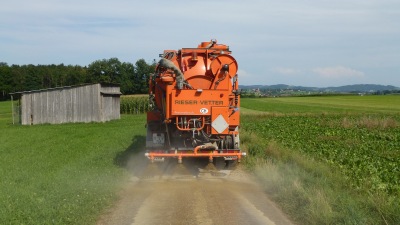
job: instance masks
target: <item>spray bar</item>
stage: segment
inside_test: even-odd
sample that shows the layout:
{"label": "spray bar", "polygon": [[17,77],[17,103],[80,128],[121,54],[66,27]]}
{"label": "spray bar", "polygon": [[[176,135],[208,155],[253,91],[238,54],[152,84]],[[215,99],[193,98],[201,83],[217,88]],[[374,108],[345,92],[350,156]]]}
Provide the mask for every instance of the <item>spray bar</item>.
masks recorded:
{"label": "spray bar", "polygon": [[178,158],[178,162],[181,163],[183,157],[208,157],[212,163],[213,158],[218,157],[237,157],[239,163],[242,157],[242,156],[246,156],[246,152],[229,152],[221,153],[215,150],[214,151],[206,152],[198,152],[201,146],[197,146],[194,150],[195,151],[176,152],[172,153],[158,152],[151,152],[145,153],[145,156],[149,158],[152,162],[157,158],[164,157]]}

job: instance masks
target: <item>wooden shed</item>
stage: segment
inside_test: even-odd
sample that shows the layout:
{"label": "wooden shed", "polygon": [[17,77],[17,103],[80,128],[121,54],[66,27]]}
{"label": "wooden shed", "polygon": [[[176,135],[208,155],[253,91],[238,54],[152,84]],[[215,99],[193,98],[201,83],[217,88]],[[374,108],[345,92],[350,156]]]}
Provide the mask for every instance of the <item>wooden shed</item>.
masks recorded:
{"label": "wooden shed", "polygon": [[[49,124],[71,123],[78,122],[103,122],[116,119],[120,119],[120,96],[121,94],[119,85],[101,84],[86,84],[88,85],[71,86],[48,89],[11,93],[13,101],[18,100],[17,107],[13,106],[13,110],[18,118],[17,118],[22,125]],[[17,120],[13,116],[13,121]]]}

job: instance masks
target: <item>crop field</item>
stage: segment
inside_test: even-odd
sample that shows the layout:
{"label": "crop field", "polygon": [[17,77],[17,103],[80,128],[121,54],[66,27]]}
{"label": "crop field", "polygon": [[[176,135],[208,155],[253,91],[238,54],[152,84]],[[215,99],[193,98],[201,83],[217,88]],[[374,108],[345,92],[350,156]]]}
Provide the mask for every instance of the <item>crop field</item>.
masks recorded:
{"label": "crop field", "polygon": [[279,98],[246,98],[241,102],[241,106],[246,109],[250,109],[260,111],[271,113],[309,113],[354,113],[400,113],[400,99],[398,95],[379,96],[375,95],[369,96],[338,96],[316,97],[287,97]]}
{"label": "crop field", "polygon": [[123,114],[141,114],[147,112],[149,109],[149,99],[148,95],[125,95],[120,97],[120,112]]}
{"label": "crop field", "polygon": [[[314,210],[316,214],[322,214],[321,209],[327,208],[331,218],[335,211],[343,215],[329,219],[329,223],[347,223],[352,220],[357,221],[353,224],[400,224],[400,204],[398,200],[400,196],[400,96],[333,96],[325,97],[266,98],[243,99],[241,103],[242,108],[242,120],[241,127],[249,156],[247,161],[249,165],[261,166],[260,159],[264,159],[264,169],[260,175],[270,182],[276,178],[268,177],[267,173],[272,174],[271,170],[265,169],[276,163],[281,166],[292,167],[312,175],[305,178],[298,175],[292,177],[294,184],[285,183],[285,187],[272,187],[282,205],[289,204],[286,208],[300,223],[309,224],[327,223],[326,217],[308,220],[303,218],[298,218],[299,208],[290,210],[294,197],[288,194],[288,199],[283,199],[285,189],[292,185],[296,186],[303,192],[309,187],[310,196],[304,195],[302,199],[304,206],[308,203],[320,206],[303,211],[308,214]],[[357,205],[352,207],[353,215],[349,215],[348,207],[338,200],[343,193],[332,194],[330,201],[328,192],[334,192],[340,189],[355,191],[351,196],[359,198],[358,203],[349,203]],[[319,189],[330,182],[342,183],[339,188],[336,184],[332,184],[336,189],[329,190],[329,187],[324,190]],[[317,192],[323,195],[324,204],[316,204],[322,199],[312,200]],[[281,176],[290,177],[282,172],[288,168],[280,170]],[[314,182],[319,183],[315,186],[309,185]],[[336,178],[332,178],[330,174],[335,174]],[[278,192],[277,188],[284,188]]]}
{"label": "crop field", "polygon": [[[256,121],[242,124],[243,129],[253,131],[267,139],[273,139],[281,143],[286,147],[317,158],[342,169],[355,187],[366,185],[373,191],[377,189],[386,191],[390,193],[400,193],[400,97],[395,96],[389,100],[379,101],[377,98],[351,104],[350,101],[345,101],[341,98],[323,100],[316,98],[311,98],[305,108],[318,103],[317,109],[309,110],[307,115],[285,116],[271,116],[257,117]],[[295,112],[296,104],[306,103],[308,99],[304,98],[298,98],[293,100],[284,98],[287,108],[280,104],[283,110]],[[244,104],[251,109],[268,107],[268,101],[264,98],[261,102],[254,101]],[[326,112],[342,110],[343,114],[318,114],[317,111]],[[324,101],[328,106],[325,111],[322,105]],[[370,97],[357,97],[363,100]],[[360,108],[364,110],[357,114]],[[395,103],[396,98],[399,102]],[[299,99],[304,101],[296,101]]]}

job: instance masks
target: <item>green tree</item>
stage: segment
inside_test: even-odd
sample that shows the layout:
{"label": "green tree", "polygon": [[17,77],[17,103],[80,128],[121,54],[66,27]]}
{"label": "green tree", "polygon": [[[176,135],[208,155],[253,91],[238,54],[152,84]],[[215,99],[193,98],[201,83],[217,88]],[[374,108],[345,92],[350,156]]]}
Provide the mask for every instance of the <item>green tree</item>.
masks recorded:
{"label": "green tree", "polygon": [[8,98],[9,96],[10,91],[11,93],[12,81],[11,70],[7,63],[1,62],[0,63],[0,100],[4,100]]}
{"label": "green tree", "polygon": [[66,76],[65,85],[69,86],[74,85],[78,85],[87,82],[87,69],[86,67],[82,67],[77,65],[73,66],[72,65],[68,65],[65,69]]}
{"label": "green tree", "polygon": [[147,93],[148,89],[148,83],[149,75],[154,72],[155,67],[155,63],[151,64],[146,63],[145,59],[140,59],[134,64],[126,62],[122,63],[116,58],[98,60],[94,62],[89,65],[87,70],[88,76],[88,82],[93,83],[112,83],[119,84],[121,88],[121,92],[124,94],[134,94]]}
{"label": "green tree", "polygon": [[135,93],[134,88],[134,79],[133,81],[134,75],[134,71],[135,69],[133,64],[124,62],[123,64],[122,62],[121,69],[120,86],[121,92],[124,94],[133,94]]}
{"label": "green tree", "polygon": [[135,70],[134,81],[136,85],[136,93],[141,93],[143,94],[148,92],[148,83],[150,75],[150,74],[154,73],[154,72],[156,64],[154,61],[152,64],[147,64],[145,60],[143,59],[139,59],[135,64]]}
{"label": "green tree", "polygon": [[88,68],[88,81],[92,83],[119,83],[119,77],[121,73],[121,62],[116,58],[111,58],[109,59],[97,60],[89,65]]}
{"label": "green tree", "polygon": [[43,89],[64,86],[71,86],[86,83],[109,83],[120,84],[122,94],[134,94],[147,93],[148,89],[148,82],[150,74],[153,73],[156,65],[155,61],[151,64],[146,63],[144,59],[137,60],[135,64],[128,62],[121,62],[116,58],[97,60],[93,62],[86,67],[60,64],[58,65],[53,64],[49,65],[16,65],[8,66],[7,63],[0,62],[0,100],[9,99],[9,93],[13,92],[33,90]]}

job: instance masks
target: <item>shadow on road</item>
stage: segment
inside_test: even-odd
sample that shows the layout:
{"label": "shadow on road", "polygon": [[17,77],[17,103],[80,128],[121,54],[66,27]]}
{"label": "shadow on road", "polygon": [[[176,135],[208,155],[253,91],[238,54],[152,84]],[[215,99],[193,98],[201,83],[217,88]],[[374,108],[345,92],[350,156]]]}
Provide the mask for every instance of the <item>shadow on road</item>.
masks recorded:
{"label": "shadow on road", "polygon": [[137,135],[132,138],[132,142],[128,148],[124,151],[117,154],[114,159],[114,164],[122,168],[124,168],[133,173],[136,174],[141,171],[141,167],[142,168],[148,164],[148,160],[144,155],[145,151],[145,148],[146,136]]}

